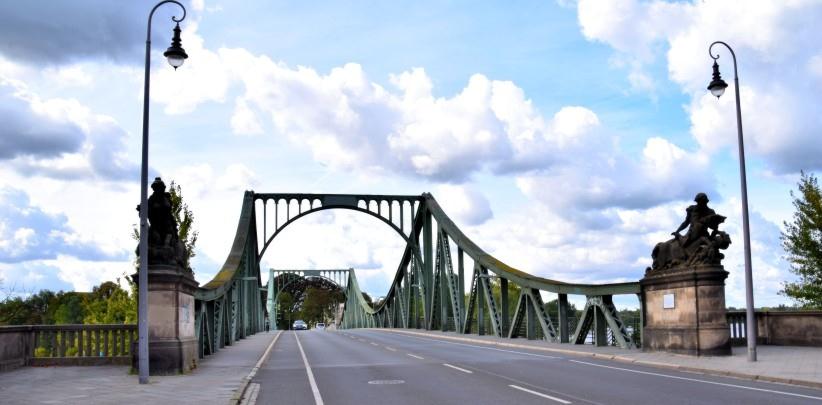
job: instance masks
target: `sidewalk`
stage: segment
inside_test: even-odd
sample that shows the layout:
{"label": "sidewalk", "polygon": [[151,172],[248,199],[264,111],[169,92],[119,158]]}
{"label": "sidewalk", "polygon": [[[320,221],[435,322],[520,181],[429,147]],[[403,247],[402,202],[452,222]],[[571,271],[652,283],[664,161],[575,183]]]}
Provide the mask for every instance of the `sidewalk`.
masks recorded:
{"label": "sidewalk", "polygon": [[129,375],[129,366],[43,367],[24,367],[10,372],[0,373],[0,401],[4,404],[122,404],[143,403],[155,405],[170,404],[228,404],[237,389],[241,387],[246,377],[255,366],[277,333],[258,333],[224,348],[213,355],[201,360],[199,367],[190,374],[171,376],[151,376],[149,384],[139,385],[137,375]]}
{"label": "sidewalk", "polygon": [[773,346],[761,345],[757,346],[758,362],[747,362],[747,347],[734,347],[732,356],[707,356],[699,357],[659,352],[643,352],[639,349],[624,349],[617,347],[598,347],[591,345],[579,345],[552,343],[538,340],[514,339],[504,339],[491,336],[463,335],[451,332],[429,331],[413,329],[374,329],[372,330],[440,338],[468,343],[492,345],[502,347],[547,351],[576,356],[584,356],[614,360],[634,364],[693,372],[798,385],[822,389],[822,347]]}

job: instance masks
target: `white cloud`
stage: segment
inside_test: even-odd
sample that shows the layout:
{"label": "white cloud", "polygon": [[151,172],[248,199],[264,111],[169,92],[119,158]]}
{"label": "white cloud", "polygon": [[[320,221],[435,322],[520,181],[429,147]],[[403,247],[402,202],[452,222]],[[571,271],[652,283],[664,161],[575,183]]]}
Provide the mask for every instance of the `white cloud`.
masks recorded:
{"label": "white cloud", "polygon": [[[705,87],[710,80],[711,59],[707,55],[709,44],[721,39],[734,47],[739,65],[743,124],[747,145],[753,156],[763,158],[774,171],[783,173],[822,168],[822,143],[815,141],[822,127],[817,109],[819,89],[819,56],[822,52],[822,44],[818,41],[817,22],[822,15],[822,4],[816,1],[793,1],[777,3],[766,1],[704,1],[688,3],[669,3],[658,0],[649,1],[627,0],[603,2],[584,0],[578,3],[579,19],[583,32],[589,39],[604,42],[613,47],[621,58],[633,61],[633,66],[652,63],[659,54],[666,53],[670,79],[692,98],[688,108],[692,124],[692,132],[702,149],[709,153],[736,145],[736,132],[732,62],[730,54],[720,45],[713,50],[720,55],[719,64],[724,78],[731,86],[724,97],[718,101],[706,95]],[[639,86],[651,85],[644,80],[637,82],[637,72],[633,69],[628,77]]]}
{"label": "white cloud", "polygon": [[435,196],[445,212],[460,224],[464,224],[470,226],[476,226],[484,223],[493,217],[493,214],[488,201],[484,195],[478,190],[469,186],[445,185],[439,185],[436,190]]}

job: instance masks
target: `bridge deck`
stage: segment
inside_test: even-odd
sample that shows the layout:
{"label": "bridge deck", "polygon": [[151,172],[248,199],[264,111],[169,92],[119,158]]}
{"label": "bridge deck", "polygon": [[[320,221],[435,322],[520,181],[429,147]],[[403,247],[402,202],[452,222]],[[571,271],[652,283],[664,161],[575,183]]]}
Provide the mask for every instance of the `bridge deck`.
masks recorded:
{"label": "bridge deck", "polygon": [[[467,336],[474,341],[465,341],[465,335],[414,330],[360,330],[333,332],[308,331],[299,333],[300,343],[313,372],[318,390],[326,404],[365,403],[510,403],[514,399],[519,403],[562,403],[511,387],[512,385],[576,404],[591,401],[603,403],[657,403],[661,397],[668,403],[706,402],[737,403],[813,403],[822,399],[822,349],[778,346],[759,346],[759,363],[748,363],[742,351],[730,357],[691,357],[585,345],[561,345],[521,339],[503,340],[485,336]],[[207,357],[192,374],[181,376],[151,377],[151,384],[141,386],[126,367],[85,367],[23,368],[0,375],[0,390],[4,404],[55,403],[158,403],[225,404],[265,350],[274,334],[258,334]],[[278,404],[312,404],[313,395],[294,332],[285,332],[274,346],[269,359],[255,377],[260,405],[276,395]],[[717,373],[745,374],[815,385],[817,389],[675,371],[674,367],[710,369]],[[640,360],[666,365],[667,369],[639,365]],[[608,360],[609,356],[618,356],[633,363]],[[496,344],[516,344],[524,347],[503,347]],[[408,332],[423,333],[428,336],[411,336]],[[493,401],[503,395],[509,402]],[[404,384],[392,384],[391,380],[404,380]]]}

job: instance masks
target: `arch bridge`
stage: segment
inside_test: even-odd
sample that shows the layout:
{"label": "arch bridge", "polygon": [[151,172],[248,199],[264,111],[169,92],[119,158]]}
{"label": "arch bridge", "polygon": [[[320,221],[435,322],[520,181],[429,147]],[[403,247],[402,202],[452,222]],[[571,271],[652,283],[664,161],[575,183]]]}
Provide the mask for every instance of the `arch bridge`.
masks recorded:
{"label": "arch bridge", "polygon": [[[556,342],[583,344],[591,334],[594,344],[635,347],[634,334],[620,318],[613,301],[615,295],[639,295],[641,290],[638,282],[599,284],[570,283],[539,277],[506,264],[485,251],[465,235],[446,214],[431,194],[404,195],[261,193],[246,191],[232,248],[220,272],[196,293],[196,325],[202,356],[238,339],[265,329],[265,315],[276,292],[261,286],[259,262],[276,237],[287,227],[305,216],[332,208],[350,210],[376,218],[398,234],[406,244],[385,298],[373,307],[363,297],[355,272],[346,268],[343,283],[347,298],[339,328],[413,328],[493,335],[498,337],[540,339]],[[585,305],[574,326],[571,321],[569,295],[585,296]],[[543,293],[557,294],[557,309],[555,314],[547,313]],[[515,296],[513,311],[509,307],[509,293]]]}

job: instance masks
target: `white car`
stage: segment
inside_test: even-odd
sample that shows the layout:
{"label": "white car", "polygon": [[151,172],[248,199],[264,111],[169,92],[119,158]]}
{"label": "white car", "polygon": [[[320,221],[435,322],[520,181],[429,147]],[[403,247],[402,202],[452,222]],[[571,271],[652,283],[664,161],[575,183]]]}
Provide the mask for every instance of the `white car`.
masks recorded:
{"label": "white car", "polygon": [[325,330],[325,324],[323,323],[317,323],[316,322],[315,329],[320,330]]}

